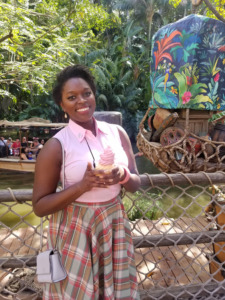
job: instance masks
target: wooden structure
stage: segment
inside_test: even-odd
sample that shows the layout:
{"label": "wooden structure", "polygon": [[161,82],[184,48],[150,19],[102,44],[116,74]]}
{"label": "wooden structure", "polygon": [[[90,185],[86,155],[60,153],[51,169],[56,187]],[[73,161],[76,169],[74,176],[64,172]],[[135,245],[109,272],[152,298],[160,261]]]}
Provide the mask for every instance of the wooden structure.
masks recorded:
{"label": "wooden structure", "polygon": [[34,172],[36,160],[22,160],[17,157],[7,157],[5,158],[0,158],[0,169],[17,171],[26,172]]}
{"label": "wooden structure", "polygon": [[[188,128],[190,132],[198,136],[206,135],[209,131],[209,119],[212,117],[213,113],[212,111],[192,110],[190,110],[189,115]],[[174,126],[177,126],[182,128],[185,129],[186,125],[186,113],[185,109],[180,109],[182,110],[178,110],[179,117]]]}
{"label": "wooden structure", "polygon": [[[150,141],[151,133],[145,129],[144,124],[150,110],[149,107],[139,126],[139,132],[137,136],[137,147],[160,171],[168,173],[176,173],[178,172],[189,173],[202,171],[212,173],[210,172],[225,171],[225,141],[216,141],[207,136],[200,137],[190,131],[190,109],[185,109],[185,118],[182,118],[177,124],[184,126],[183,135],[178,135],[174,138],[172,130],[173,128],[176,133],[179,128],[169,127],[164,131],[171,129],[171,141],[166,145],[162,145],[161,140],[158,143]],[[195,131],[203,130],[209,124],[205,125],[208,120],[204,119],[198,121],[201,123],[196,123],[196,118],[194,118],[192,125]]]}
{"label": "wooden structure", "polygon": [[[175,173],[180,172],[187,173],[203,171],[208,172],[225,171],[225,141],[214,140],[209,131],[209,122],[213,112],[221,111],[225,111],[223,85],[225,74],[218,71],[223,68],[223,60],[221,56],[221,45],[215,45],[212,53],[210,45],[215,37],[209,34],[210,29],[216,37],[221,35],[223,30],[225,34],[225,24],[217,20],[200,15],[192,14],[174,22],[166,25],[160,28],[154,35],[152,46],[151,72],[150,73],[152,96],[149,102],[149,108],[146,112],[147,116],[150,110],[157,110],[149,113],[151,118],[153,113],[156,115],[158,109],[166,109],[181,114],[175,124],[164,127],[159,140],[152,139],[149,132],[144,127],[146,114],[140,124],[140,129],[137,138],[137,147],[160,171],[168,173]],[[212,76],[208,76],[207,72],[203,72],[204,66],[211,65],[211,61],[215,62],[216,69]],[[201,1],[193,1],[191,2],[199,5]],[[162,144],[162,141],[168,141],[168,144]],[[209,43],[204,42],[209,39]],[[188,52],[188,56],[183,54]],[[184,128],[182,132],[180,127]]]}

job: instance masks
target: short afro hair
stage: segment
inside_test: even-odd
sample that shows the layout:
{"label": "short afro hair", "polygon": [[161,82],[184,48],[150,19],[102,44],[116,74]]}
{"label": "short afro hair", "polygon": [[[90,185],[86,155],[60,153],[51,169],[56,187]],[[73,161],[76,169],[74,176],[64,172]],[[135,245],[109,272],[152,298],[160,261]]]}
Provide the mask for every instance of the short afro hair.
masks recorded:
{"label": "short afro hair", "polygon": [[69,79],[74,78],[81,78],[86,81],[89,85],[95,96],[96,92],[96,87],[94,78],[90,71],[86,66],[80,65],[72,65],[74,66],[69,66],[63,69],[57,76],[57,81],[54,88],[53,89],[53,98],[56,104],[60,106],[60,104],[62,100],[62,90],[64,85]]}

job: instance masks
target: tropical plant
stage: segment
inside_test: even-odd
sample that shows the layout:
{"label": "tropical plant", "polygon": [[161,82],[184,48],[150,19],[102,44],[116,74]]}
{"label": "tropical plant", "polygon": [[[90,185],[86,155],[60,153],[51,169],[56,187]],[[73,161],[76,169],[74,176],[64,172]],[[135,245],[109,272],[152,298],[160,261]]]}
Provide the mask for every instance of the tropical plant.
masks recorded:
{"label": "tropical plant", "polygon": [[[98,110],[115,110],[123,112],[123,125],[131,134],[133,136],[138,133],[138,125],[136,121],[140,119],[140,110],[143,113],[147,108],[151,92],[150,90],[149,73],[149,62],[145,57],[145,48],[143,45],[144,36],[142,36],[142,29],[140,26],[135,28],[126,23],[115,29],[110,41],[105,41],[103,49],[96,49],[86,54],[83,58],[85,60],[85,64],[89,66],[93,73],[97,83],[97,93],[96,97]],[[127,118],[130,122],[126,122]]]}
{"label": "tropical plant", "polygon": [[139,87],[137,85],[138,80],[135,80],[134,75],[132,68],[132,62],[127,56],[126,60],[120,59],[118,58],[114,61],[106,57],[102,57],[101,61],[97,62],[97,60],[92,66],[92,70],[98,84],[97,100],[98,108],[105,110],[117,110],[119,111],[126,108],[126,110],[135,113],[140,106],[140,102],[144,103],[143,101],[139,101],[143,90]]}
{"label": "tropical plant", "polygon": [[[193,0],[188,2],[193,5],[192,6],[192,11],[199,12],[200,14],[204,14],[212,18],[216,18],[224,22],[225,22],[225,10],[224,6],[225,4],[225,0]],[[184,0],[169,0],[169,3],[175,7],[176,9],[183,4]]]}
{"label": "tropical plant", "polygon": [[129,194],[123,198],[123,203],[129,219],[133,221],[137,219],[146,219],[155,220],[161,217],[163,213],[162,210],[162,206],[161,202],[162,198],[160,194],[150,193],[148,192],[144,195],[139,192],[134,193],[136,194]]}
{"label": "tropical plant", "polygon": [[99,5],[95,5],[86,0],[71,1],[67,2],[53,0],[47,1],[43,1],[31,4],[26,0],[16,2],[9,0],[0,3],[0,46],[0,65],[1,69],[0,74],[0,111],[2,115],[7,114],[7,111],[16,107],[21,109],[25,108],[22,96],[26,95],[26,101],[33,104],[33,106],[38,105],[38,97],[42,94],[47,96],[51,89],[56,73],[65,66],[79,61],[80,57],[85,55],[89,50],[98,45],[96,38],[95,33],[99,35],[108,27],[112,28],[116,23],[116,16],[110,15]]}
{"label": "tropical plant", "polygon": [[59,118],[62,114],[61,115],[61,110],[58,105],[57,106],[53,100],[52,100],[50,96],[46,95],[42,95],[42,96],[36,99],[35,103],[30,103],[26,101],[24,101],[22,105],[23,105],[24,109],[19,113],[19,115],[18,119],[21,120],[28,119],[34,117],[39,117],[43,119],[50,120],[54,122],[59,122],[63,120]]}
{"label": "tropical plant", "polygon": [[132,19],[134,19],[136,25],[136,23],[141,25],[145,30],[147,34],[147,41],[150,42],[152,34],[152,25],[153,23],[154,15],[157,14],[156,21],[159,16],[158,12],[160,7],[163,7],[168,6],[169,3],[168,0],[145,0],[141,1],[135,0],[123,0],[121,1],[117,1],[116,8],[123,11],[131,11],[132,13]]}

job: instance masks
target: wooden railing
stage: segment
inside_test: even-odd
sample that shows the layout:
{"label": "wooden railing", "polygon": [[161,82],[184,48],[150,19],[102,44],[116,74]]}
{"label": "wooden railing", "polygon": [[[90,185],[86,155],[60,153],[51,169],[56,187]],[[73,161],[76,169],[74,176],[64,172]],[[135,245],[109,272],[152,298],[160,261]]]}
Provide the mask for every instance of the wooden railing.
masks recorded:
{"label": "wooden railing", "polygon": [[[210,193],[209,188],[213,185],[221,186],[221,192],[225,183],[225,172],[210,173],[201,173],[193,174],[173,174],[169,175],[164,173],[155,175],[144,174],[140,175],[142,184],[138,196],[126,194],[126,197],[130,198],[134,206],[140,209],[137,202],[144,198],[152,200],[152,206],[148,208],[156,207],[158,202],[163,201],[165,196],[172,202],[171,207],[161,211],[161,216],[156,220],[149,220],[147,216],[148,209],[142,210],[142,218],[131,221],[131,227],[137,260],[137,273],[140,289],[140,294],[142,299],[196,299],[197,296],[203,299],[213,299],[220,296],[225,286],[224,281],[219,281],[215,280],[214,275],[210,273],[209,264],[205,261],[201,266],[201,262],[205,256],[213,257],[213,253],[212,244],[218,242],[225,241],[225,233],[223,229],[216,227],[216,216],[212,216],[206,220],[205,209],[212,202],[217,200],[218,194],[214,194]],[[28,268],[35,269],[36,263],[36,255],[16,255],[5,247],[5,237],[0,243],[0,274],[4,279],[4,273],[13,275],[14,268]],[[15,206],[15,201],[20,205],[31,201],[32,193],[32,189],[20,190],[0,190],[0,202],[4,204],[8,208],[8,212],[12,214],[12,202]],[[169,216],[170,209],[177,205],[180,199],[184,195],[191,199],[191,203],[186,207],[179,206],[179,210],[183,210],[177,220]],[[196,216],[191,218],[187,216],[188,207],[194,203],[201,206],[201,212]],[[204,198],[205,194],[209,199],[207,204],[202,205],[197,202],[199,195]],[[177,195],[173,198],[168,190],[171,188],[178,188],[181,195]],[[33,230],[34,235],[40,237],[40,226],[34,226],[30,225]],[[1,228],[13,235],[14,228],[10,228],[1,222]],[[189,195],[189,188],[195,187],[199,190],[199,194]],[[193,266],[200,271],[192,273],[192,279],[189,273],[189,268]],[[166,266],[167,261],[170,257],[169,252],[173,253],[174,259]],[[158,198],[150,199],[152,193],[156,194],[155,190],[159,191]],[[189,256],[188,251],[194,247],[196,255]],[[188,259],[189,265],[182,265],[182,258]],[[20,239],[21,247],[25,245],[27,241]],[[5,286],[0,283],[0,287],[3,292],[6,292]],[[34,292],[32,297],[40,296],[40,292]],[[19,297],[19,292],[15,294],[11,292],[15,297]],[[167,279],[169,276],[172,283],[170,285]],[[204,225],[196,225],[201,223],[204,217]],[[183,276],[189,279],[183,282]],[[153,255],[155,250],[159,257]],[[159,273],[163,275],[154,279]],[[179,266],[179,277],[176,273]],[[198,279],[205,277],[206,281]],[[184,226],[178,223],[183,221]],[[27,246],[33,249],[33,245]],[[6,256],[7,252],[12,255]],[[36,253],[39,250],[37,246]],[[175,253],[178,253],[177,258]]]}

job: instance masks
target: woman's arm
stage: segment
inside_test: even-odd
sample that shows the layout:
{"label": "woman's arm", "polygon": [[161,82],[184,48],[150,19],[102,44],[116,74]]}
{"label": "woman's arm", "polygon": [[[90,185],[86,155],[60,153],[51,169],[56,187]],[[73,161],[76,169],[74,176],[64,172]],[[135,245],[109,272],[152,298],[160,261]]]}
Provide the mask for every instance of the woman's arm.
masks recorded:
{"label": "woman's arm", "polygon": [[34,185],[33,190],[33,196],[32,201],[35,214],[40,217],[48,215],[60,210],[64,208],[73,202],[84,193],[90,190],[94,187],[102,187],[102,184],[95,175],[92,169],[92,165],[89,163],[86,170],[84,176],[81,181],[60,192],[56,192],[57,186],[60,178],[60,174],[62,162],[62,151],[60,142],[57,139],[53,138],[46,143],[39,154],[36,162],[35,171]]}
{"label": "woman's arm", "polygon": [[124,184],[123,185],[127,191],[132,192],[134,192],[138,190],[140,186],[141,183],[134,155],[131,144],[130,140],[126,132],[121,126],[117,126],[118,128],[119,133],[122,145],[123,148],[128,158],[128,168],[130,171],[131,175],[128,181]]}

